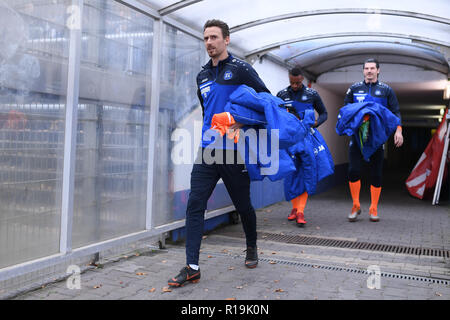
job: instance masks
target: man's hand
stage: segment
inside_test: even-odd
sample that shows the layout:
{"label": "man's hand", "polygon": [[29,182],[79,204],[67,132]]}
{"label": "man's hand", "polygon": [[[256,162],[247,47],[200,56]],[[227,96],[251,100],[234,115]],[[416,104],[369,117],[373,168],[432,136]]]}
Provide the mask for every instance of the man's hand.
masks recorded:
{"label": "man's hand", "polygon": [[230,126],[228,131],[227,133],[227,137],[230,139],[234,139],[234,142],[237,143],[239,139],[239,130],[245,125],[236,121],[234,124]]}
{"label": "man's hand", "polygon": [[402,130],[401,127],[397,127],[397,129],[394,135],[394,143],[396,147],[398,147],[402,146],[403,142]]}
{"label": "man's hand", "polygon": [[244,124],[237,122],[236,122],[228,128],[231,128],[229,129],[236,130],[241,129],[244,125]]}

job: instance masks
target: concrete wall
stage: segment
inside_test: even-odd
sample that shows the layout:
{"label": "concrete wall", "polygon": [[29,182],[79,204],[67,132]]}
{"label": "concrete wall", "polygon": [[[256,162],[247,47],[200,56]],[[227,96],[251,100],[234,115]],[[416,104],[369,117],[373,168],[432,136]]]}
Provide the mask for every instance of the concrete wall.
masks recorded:
{"label": "concrete wall", "polygon": [[314,83],[312,86],[320,95],[328,113],[328,120],[320,126],[319,130],[327,143],[334,160],[335,165],[343,164],[348,162],[348,146],[349,138],[346,136],[338,136],[335,130],[336,126],[339,109],[343,106],[344,94],[338,95],[318,84]]}
{"label": "concrete wall", "polygon": [[273,95],[275,95],[281,90],[285,88],[289,85],[288,75],[288,71],[287,69],[276,64],[268,60],[263,60],[259,61],[252,65]]}

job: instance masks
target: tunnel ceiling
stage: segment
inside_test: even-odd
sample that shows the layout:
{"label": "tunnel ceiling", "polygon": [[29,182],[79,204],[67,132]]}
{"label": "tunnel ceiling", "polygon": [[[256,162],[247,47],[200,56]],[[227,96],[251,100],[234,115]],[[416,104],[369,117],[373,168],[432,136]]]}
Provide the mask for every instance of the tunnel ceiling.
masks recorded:
{"label": "tunnel ceiling", "polygon": [[404,1],[381,0],[375,1],[336,1],[248,0],[244,1],[230,0],[225,1],[205,0],[170,1],[164,0],[140,0],[148,3],[162,16],[182,23],[201,33],[204,22],[209,19],[216,18],[227,22],[231,32],[231,47],[235,54],[250,61],[266,57],[286,66],[301,65],[308,78],[315,81],[320,75],[346,66],[359,65],[367,56],[374,56],[382,63],[402,64],[436,71],[445,75],[449,74],[448,55],[450,44],[450,0],[409,0],[406,5]]}

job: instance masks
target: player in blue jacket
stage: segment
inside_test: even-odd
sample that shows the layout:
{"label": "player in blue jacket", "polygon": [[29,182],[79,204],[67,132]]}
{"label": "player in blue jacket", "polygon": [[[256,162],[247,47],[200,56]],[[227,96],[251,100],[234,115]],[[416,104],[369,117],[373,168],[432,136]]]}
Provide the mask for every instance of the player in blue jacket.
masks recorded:
{"label": "player in blue jacket", "polygon": [[[316,119],[313,127],[315,128],[319,126],[327,120],[327,111],[318,93],[314,90],[303,85],[304,78],[300,67],[294,67],[289,72],[289,78],[290,86],[278,92],[277,96],[284,100],[285,105],[290,111],[290,108],[294,108],[296,113],[300,119],[304,119],[305,110],[315,110],[318,114],[318,119]],[[308,194],[305,190],[302,194],[291,200],[292,206],[292,211],[288,216],[288,220],[295,220],[298,226],[303,226],[307,223],[304,218],[304,211],[308,197]]]}
{"label": "player in blue jacket", "polygon": [[[395,93],[388,85],[378,81],[380,70],[379,62],[375,59],[366,59],[363,65],[363,69],[364,81],[355,83],[348,89],[344,102],[345,105],[352,103],[372,101],[379,103],[388,109],[401,120],[400,109]],[[349,147],[349,186],[353,202],[353,206],[348,218],[350,222],[355,222],[357,217],[361,212],[359,197],[361,184],[360,181],[362,162],[364,159],[353,135]],[[371,183],[371,205],[369,211],[371,221],[375,222],[379,221],[377,207],[381,193],[382,173],[382,168],[384,157],[384,144],[372,154],[369,160],[369,165],[371,177],[370,185]],[[394,143],[396,147],[400,147],[403,143],[401,121],[394,134]],[[370,130],[370,118],[366,119],[364,126]]]}
{"label": "player in blue jacket", "polygon": [[[201,158],[195,161],[191,175],[191,185],[186,214],[186,266],[182,268],[178,275],[168,280],[169,286],[179,287],[188,282],[196,282],[200,281],[199,254],[204,224],[204,215],[208,200],[220,178],[224,183],[236,209],[240,215],[246,238],[247,251],[244,265],[249,268],[254,268],[258,265],[256,222],[256,215],[250,199],[250,178],[242,160],[238,160],[238,153],[233,142],[230,147],[226,142],[226,134],[222,138],[219,133],[211,129],[211,121],[214,114],[225,112],[225,106],[231,93],[239,86],[244,84],[252,88],[257,92],[270,92],[251,65],[232,56],[227,50],[230,39],[229,26],[221,20],[209,20],[205,23],[203,31],[205,47],[210,59],[197,76],[198,95],[203,111],[203,123],[201,147],[199,154]],[[236,122],[230,129],[241,129],[243,124]],[[206,160],[207,155],[211,156],[218,161],[212,163]]]}

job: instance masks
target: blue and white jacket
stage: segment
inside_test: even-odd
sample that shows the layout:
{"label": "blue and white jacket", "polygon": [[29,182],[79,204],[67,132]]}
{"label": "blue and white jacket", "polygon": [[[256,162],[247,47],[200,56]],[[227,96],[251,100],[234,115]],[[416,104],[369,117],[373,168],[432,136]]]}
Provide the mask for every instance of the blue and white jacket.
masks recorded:
{"label": "blue and white jacket", "polygon": [[365,81],[361,81],[353,84],[347,91],[344,101],[344,105],[352,103],[359,103],[371,101],[378,103],[390,110],[391,112],[399,118],[401,124],[401,120],[400,109],[399,104],[395,94],[391,87],[384,83],[378,81],[374,83],[365,83]]}
{"label": "blue and white jacket", "polygon": [[[225,111],[230,113],[236,121],[246,125],[243,129],[244,133],[237,144],[237,148],[245,162],[251,180],[262,180],[266,176],[272,181],[281,180],[296,170],[294,162],[291,156],[288,152],[289,148],[303,141],[314,121],[314,116],[313,111],[307,111],[312,113],[312,117],[302,121],[281,107],[284,101],[266,92],[261,92],[257,93],[254,89],[242,84],[232,93],[226,106]],[[276,151],[276,157],[272,157],[276,163],[267,163],[264,159],[265,155],[271,154],[273,156]],[[278,150],[271,150],[271,147],[273,139],[277,140]],[[275,168],[276,170],[268,170],[268,168]],[[261,135],[263,131],[268,135]],[[264,128],[266,131],[259,130]],[[257,129],[253,131],[249,129]]]}
{"label": "blue and white jacket", "polygon": [[[400,119],[387,108],[377,102],[371,101],[355,103],[348,104],[341,108],[338,115],[338,120],[336,126],[336,131],[338,135],[345,135],[352,136],[353,142],[357,144],[365,160],[368,161],[371,155],[381,146],[385,143],[400,123]],[[358,137],[358,132],[361,125],[365,114],[370,115],[369,132],[368,139],[361,148]]]}
{"label": "blue and white jacket", "polygon": [[[266,176],[272,181],[279,180],[285,178],[284,188],[287,201],[294,198],[306,191],[310,194],[314,194],[317,183],[325,177],[334,173],[334,165],[331,155],[323,138],[317,130],[312,128],[315,120],[314,111],[309,109],[304,110],[304,117],[302,121],[282,107],[283,101],[279,98],[264,92],[256,93],[252,88],[242,85],[231,94],[224,111],[231,113],[235,120],[258,129],[267,129],[267,139],[261,136],[260,131],[256,130],[255,138],[247,131],[239,138],[238,149],[245,162],[251,180],[262,180]],[[271,155],[278,151],[277,163],[265,163],[261,158],[268,150]],[[270,150],[271,139],[278,139],[278,150]],[[250,161],[248,154],[257,155],[255,161]],[[276,168],[277,172],[267,173],[269,168]],[[271,129],[277,130],[271,134]],[[261,152],[261,147],[266,149]]]}
{"label": "blue and white jacket", "polygon": [[[311,128],[303,140],[289,149],[289,152],[292,156],[297,170],[285,178],[284,183],[284,191],[286,200],[289,201],[306,192],[310,195],[315,193],[318,182],[328,176],[334,174],[334,162],[331,154],[325,141],[320,133],[317,129]],[[304,122],[310,117],[310,122],[314,123],[314,112],[311,110],[305,110],[305,115]]]}
{"label": "blue and white jacket", "polygon": [[304,117],[305,110],[316,110],[319,116],[317,120],[317,127],[327,120],[327,111],[318,93],[313,89],[307,87],[303,85],[301,89],[295,92],[290,86],[278,92],[277,97],[281,98],[284,102],[284,105],[287,107],[291,106],[295,108],[301,119],[305,118]]}

